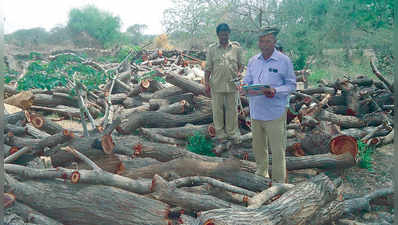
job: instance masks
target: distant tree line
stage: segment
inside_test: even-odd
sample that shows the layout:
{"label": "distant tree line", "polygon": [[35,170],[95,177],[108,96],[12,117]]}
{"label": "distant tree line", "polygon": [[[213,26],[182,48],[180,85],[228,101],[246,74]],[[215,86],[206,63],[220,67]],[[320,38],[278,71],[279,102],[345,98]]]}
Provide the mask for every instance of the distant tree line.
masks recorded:
{"label": "distant tree line", "polygon": [[127,28],[126,32],[121,32],[121,19],[106,11],[101,10],[92,5],[88,5],[82,8],[75,8],[70,11],[68,17],[67,25],[59,25],[47,31],[43,28],[24,29],[18,30],[10,34],[5,35],[5,39],[8,43],[12,43],[21,47],[29,47],[46,44],[51,45],[61,45],[67,43],[72,43],[79,47],[91,47],[104,48],[111,47],[117,44],[134,45],[138,45],[148,40],[153,39],[153,35],[145,35],[144,32],[147,27],[145,24],[135,24]]}

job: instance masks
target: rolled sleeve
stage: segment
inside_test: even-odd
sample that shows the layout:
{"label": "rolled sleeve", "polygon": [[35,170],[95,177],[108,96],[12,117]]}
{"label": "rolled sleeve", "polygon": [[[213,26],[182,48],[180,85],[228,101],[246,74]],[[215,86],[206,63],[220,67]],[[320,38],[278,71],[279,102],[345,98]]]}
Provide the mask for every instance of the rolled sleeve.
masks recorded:
{"label": "rolled sleeve", "polygon": [[284,80],[284,85],[283,85],[276,87],[275,86],[276,94],[279,95],[288,95],[296,90],[296,75],[295,75],[292,62],[289,60],[285,63],[287,63],[287,72],[283,78]]}

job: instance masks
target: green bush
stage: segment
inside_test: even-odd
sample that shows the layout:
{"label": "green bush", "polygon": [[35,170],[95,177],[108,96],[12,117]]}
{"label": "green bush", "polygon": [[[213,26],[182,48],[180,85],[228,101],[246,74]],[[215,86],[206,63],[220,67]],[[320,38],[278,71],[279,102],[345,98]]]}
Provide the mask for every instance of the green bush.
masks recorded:
{"label": "green bush", "polygon": [[213,142],[210,138],[206,138],[206,136],[199,132],[195,132],[193,136],[188,137],[188,143],[187,148],[188,150],[197,154],[205,155],[210,156],[217,156],[212,152],[213,146]]}
{"label": "green bush", "polygon": [[369,146],[362,142],[362,141],[359,140],[357,141],[358,145],[359,163],[359,167],[362,168],[368,169],[369,171],[373,171],[372,162],[372,155],[374,152],[374,146]]}

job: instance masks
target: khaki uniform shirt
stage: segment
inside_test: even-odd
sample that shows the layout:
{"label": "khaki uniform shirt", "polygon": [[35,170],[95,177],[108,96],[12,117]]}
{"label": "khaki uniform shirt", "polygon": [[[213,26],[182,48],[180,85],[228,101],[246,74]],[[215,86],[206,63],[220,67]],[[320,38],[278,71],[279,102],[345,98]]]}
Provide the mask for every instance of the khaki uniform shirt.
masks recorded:
{"label": "khaki uniform shirt", "polygon": [[242,65],[242,49],[239,43],[229,41],[227,48],[223,48],[219,43],[215,43],[209,46],[207,51],[206,62],[206,66],[205,70],[211,72],[209,84],[213,92],[237,92],[235,85],[231,80],[237,77],[239,65]]}

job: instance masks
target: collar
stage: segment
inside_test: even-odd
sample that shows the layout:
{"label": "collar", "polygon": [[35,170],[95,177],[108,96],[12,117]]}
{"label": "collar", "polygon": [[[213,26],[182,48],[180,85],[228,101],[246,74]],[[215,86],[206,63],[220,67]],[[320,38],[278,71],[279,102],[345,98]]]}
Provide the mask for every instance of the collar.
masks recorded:
{"label": "collar", "polygon": [[259,53],[257,57],[257,59],[267,61],[271,59],[276,60],[274,61],[278,61],[279,59],[279,57],[278,57],[280,53],[279,51],[274,48],[274,49],[273,53],[269,59],[265,60],[262,54],[263,53]]}
{"label": "collar", "polygon": [[[232,43],[229,39],[227,47],[231,47],[232,45]],[[217,46],[219,47],[217,48],[221,48],[222,47],[219,41]]]}

